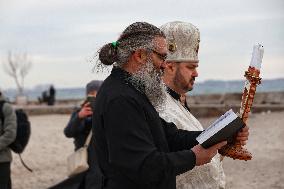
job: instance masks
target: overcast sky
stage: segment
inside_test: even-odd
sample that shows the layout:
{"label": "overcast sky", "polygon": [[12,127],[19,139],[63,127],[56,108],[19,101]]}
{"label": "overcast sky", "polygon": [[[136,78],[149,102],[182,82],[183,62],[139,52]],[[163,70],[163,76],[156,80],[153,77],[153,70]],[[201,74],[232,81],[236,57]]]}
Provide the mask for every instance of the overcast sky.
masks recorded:
{"label": "overcast sky", "polygon": [[107,76],[91,72],[93,64],[89,60],[102,45],[116,40],[121,32],[130,24],[137,21],[146,21],[158,26],[170,21],[183,21],[190,22],[199,28],[201,33],[201,41],[199,53],[200,64],[198,82],[213,79],[230,80],[241,79],[250,62],[253,45],[260,42],[264,47],[264,55],[261,75],[263,79],[268,79],[284,77],[284,0],[237,0],[233,1],[227,0],[150,0],[137,1],[133,0],[81,0],[0,0],[0,89],[15,88],[15,82],[3,71],[3,64],[7,58],[7,51],[18,53],[28,53],[34,65],[26,78],[26,86],[30,88],[38,85],[52,83],[57,87],[78,87],[83,86],[92,79],[103,79]]}

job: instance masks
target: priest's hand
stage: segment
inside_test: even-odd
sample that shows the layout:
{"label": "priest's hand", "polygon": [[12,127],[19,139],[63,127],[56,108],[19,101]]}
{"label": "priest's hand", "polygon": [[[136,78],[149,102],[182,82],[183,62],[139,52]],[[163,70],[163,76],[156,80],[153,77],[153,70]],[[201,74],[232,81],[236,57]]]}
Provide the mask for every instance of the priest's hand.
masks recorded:
{"label": "priest's hand", "polygon": [[225,141],[221,142],[212,146],[211,147],[206,149],[204,148],[199,144],[195,146],[191,149],[195,154],[196,158],[196,166],[202,165],[210,162],[211,160],[217,153],[220,148],[227,144],[227,143],[228,142]]}
{"label": "priest's hand", "polygon": [[238,132],[236,139],[239,143],[240,142],[241,145],[245,145],[247,140],[248,140],[249,132],[249,128],[250,127],[246,126],[245,127],[241,129],[242,130]]}

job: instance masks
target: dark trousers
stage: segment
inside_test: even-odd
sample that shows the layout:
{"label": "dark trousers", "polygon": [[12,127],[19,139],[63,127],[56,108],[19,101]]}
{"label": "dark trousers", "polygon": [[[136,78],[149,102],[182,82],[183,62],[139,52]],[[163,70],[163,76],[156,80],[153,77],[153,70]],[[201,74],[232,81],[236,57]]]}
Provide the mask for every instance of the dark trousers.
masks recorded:
{"label": "dark trousers", "polygon": [[0,162],[0,189],[9,189],[13,188],[11,186],[11,174],[10,167],[11,163],[9,162]]}

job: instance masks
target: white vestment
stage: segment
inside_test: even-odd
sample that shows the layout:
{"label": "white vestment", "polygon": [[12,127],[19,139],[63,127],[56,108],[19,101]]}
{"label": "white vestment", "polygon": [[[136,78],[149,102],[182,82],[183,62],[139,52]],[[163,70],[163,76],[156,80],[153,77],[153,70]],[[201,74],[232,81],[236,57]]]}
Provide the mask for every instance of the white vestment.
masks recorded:
{"label": "white vestment", "polygon": [[[200,166],[196,166],[191,170],[181,175],[177,176],[177,189],[216,189],[225,188],[225,177],[222,165],[219,154],[217,154],[211,161],[210,163]],[[199,121],[185,108],[184,108],[180,102],[176,100],[167,93],[167,97],[166,101],[165,106],[162,110],[157,109],[160,115],[164,120],[168,122],[172,122],[180,129],[192,131],[202,131],[203,128]]]}

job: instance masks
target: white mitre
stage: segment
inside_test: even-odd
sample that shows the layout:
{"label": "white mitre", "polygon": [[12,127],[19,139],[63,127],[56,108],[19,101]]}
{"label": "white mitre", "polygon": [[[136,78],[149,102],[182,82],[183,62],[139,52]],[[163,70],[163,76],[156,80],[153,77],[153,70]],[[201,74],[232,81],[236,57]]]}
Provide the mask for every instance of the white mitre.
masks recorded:
{"label": "white mitre", "polygon": [[189,23],[178,21],[174,21],[176,22],[170,22],[165,24],[160,27],[161,30],[165,33],[168,45],[168,51],[167,61],[172,61],[179,62],[183,61],[186,62],[195,61],[193,62],[198,62],[198,54],[200,38],[200,33],[197,27]]}

